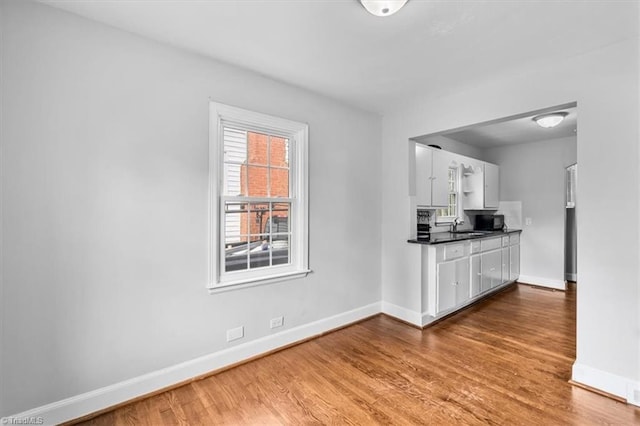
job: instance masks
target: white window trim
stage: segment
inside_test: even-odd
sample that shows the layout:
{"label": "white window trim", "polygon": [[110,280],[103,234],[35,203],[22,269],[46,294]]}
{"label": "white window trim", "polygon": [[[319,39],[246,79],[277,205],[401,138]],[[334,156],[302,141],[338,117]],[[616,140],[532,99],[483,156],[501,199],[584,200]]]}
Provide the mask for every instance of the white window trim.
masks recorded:
{"label": "white window trim", "polygon": [[[306,124],[210,101],[209,174],[209,270],[208,288],[210,293],[215,293],[286,280],[305,276],[310,272],[308,262],[308,125]],[[231,124],[235,127],[289,138],[296,141],[288,154],[295,156],[295,170],[291,168],[291,197],[293,201],[290,214],[291,234],[290,248],[291,264],[281,265],[245,271],[236,271],[224,274],[222,270],[221,259],[224,244],[220,221],[222,212],[223,158],[223,123]]]}

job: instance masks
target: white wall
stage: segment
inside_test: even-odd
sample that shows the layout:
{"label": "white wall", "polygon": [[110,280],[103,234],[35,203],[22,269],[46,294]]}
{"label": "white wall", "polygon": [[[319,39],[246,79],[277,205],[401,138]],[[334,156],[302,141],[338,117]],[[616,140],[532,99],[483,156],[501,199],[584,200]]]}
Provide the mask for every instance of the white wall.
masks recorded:
{"label": "white wall", "polygon": [[[611,10],[613,17],[596,30],[607,31],[607,25],[629,25],[635,37],[578,55],[505,73],[489,81],[482,81],[450,88],[450,94],[440,98],[427,97],[414,105],[385,116],[383,120],[383,146],[382,281],[384,302],[414,313],[419,309],[420,246],[406,243],[415,202],[407,190],[407,179],[409,138],[488,121],[576,101],[580,117],[578,144],[580,214],[578,218],[578,242],[580,282],[577,306],[577,365],[585,368],[574,369],[574,378],[594,387],[625,396],[625,387],[630,384],[640,387],[640,333],[638,221],[639,214],[638,89],[638,3],[618,3]],[[608,216],[612,206],[625,213],[624,232],[594,232],[594,226]]]}
{"label": "white wall", "polygon": [[[269,330],[269,319],[279,314],[285,317],[285,330],[380,302],[381,192],[380,119],[322,97],[251,73],[168,47],[32,2],[2,1],[2,22],[2,263],[2,347],[0,417],[114,384],[230,347],[225,340],[225,330],[244,324],[246,337],[234,344],[255,340],[284,329]],[[210,99],[310,124],[310,265],[314,272],[304,279],[212,295],[207,294],[208,108]]]}
{"label": "white wall", "polygon": [[[530,280],[534,283],[553,285],[564,287],[564,262],[565,168],[576,162],[577,154],[576,137],[569,137],[544,141],[491,148],[485,150],[485,160],[500,165],[500,201],[522,201],[523,231],[521,238],[521,275],[524,281]],[[532,218],[532,225],[524,224],[524,217]]]}

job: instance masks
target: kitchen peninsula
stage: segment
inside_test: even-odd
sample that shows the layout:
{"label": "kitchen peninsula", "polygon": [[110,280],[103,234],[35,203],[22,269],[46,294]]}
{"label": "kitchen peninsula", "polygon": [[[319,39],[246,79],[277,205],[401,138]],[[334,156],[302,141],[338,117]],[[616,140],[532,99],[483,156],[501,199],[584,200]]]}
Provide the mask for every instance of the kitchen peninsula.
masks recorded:
{"label": "kitchen peninsula", "polygon": [[444,232],[431,234],[430,239],[411,239],[407,242],[422,245],[421,263],[422,327],[432,323],[500,290],[516,281],[519,275],[520,257],[520,230],[511,230],[507,231],[483,232],[472,231],[457,233]]}

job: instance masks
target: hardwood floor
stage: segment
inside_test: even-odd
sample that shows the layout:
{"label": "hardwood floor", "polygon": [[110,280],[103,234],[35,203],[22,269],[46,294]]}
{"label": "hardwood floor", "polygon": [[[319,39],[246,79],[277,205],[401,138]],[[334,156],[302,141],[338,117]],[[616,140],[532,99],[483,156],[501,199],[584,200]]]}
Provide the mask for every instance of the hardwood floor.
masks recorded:
{"label": "hardwood floor", "polygon": [[563,293],[519,285],[425,330],[416,329],[382,315],[274,354],[104,414],[85,423],[95,425],[252,424],[397,424],[468,425],[501,424],[543,425],[640,424],[640,409],[568,384],[575,355],[575,289]]}

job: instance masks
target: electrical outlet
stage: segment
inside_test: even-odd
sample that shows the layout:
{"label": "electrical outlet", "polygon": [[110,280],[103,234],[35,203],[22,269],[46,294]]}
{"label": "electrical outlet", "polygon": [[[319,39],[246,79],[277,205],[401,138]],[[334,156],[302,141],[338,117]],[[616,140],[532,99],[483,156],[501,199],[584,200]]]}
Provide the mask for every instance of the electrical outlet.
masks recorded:
{"label": "electrical outlet", "polygon": [[270,327],[271,329],[283,326],[284,321],[284,317],[283,316],[279,316],[270,320]]}
{"label": "electrical outlet", "polygon": [[526,218],[525,219],[525,225],[532,225],[532,218],[528,217]]}
{"label": "electrical outlet", "polygon": [[241,326],[236,328],[227,330],[227,342],[230,342],[244,337],[244,328],[245,327]]}

